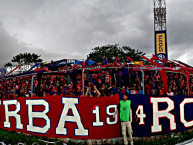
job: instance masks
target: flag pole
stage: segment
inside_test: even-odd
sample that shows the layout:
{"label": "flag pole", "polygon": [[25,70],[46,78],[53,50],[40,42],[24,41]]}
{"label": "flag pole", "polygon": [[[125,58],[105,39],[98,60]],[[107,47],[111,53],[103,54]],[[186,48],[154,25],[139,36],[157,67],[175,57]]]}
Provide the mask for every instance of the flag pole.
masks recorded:
{"label": "flag pole", "polygon": [[82,94],[84,97],[84,68],[82,71]]}

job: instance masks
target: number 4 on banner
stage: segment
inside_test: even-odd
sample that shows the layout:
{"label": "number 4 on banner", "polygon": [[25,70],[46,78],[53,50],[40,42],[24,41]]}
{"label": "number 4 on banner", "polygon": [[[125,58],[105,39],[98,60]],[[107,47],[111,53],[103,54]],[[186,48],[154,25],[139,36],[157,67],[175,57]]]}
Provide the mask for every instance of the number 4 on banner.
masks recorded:
{"label": "number 4 on banner", "polygon": [[[139,125],[144,125],[145,123],[144,122],[144,118],[146,118],[146,114],[144,114],[144,112],[143,105],[139,105],[136,111],[137,117],[141,119],[140,120]],[[138,115],[138,113],[139,113],[139,114]]]}

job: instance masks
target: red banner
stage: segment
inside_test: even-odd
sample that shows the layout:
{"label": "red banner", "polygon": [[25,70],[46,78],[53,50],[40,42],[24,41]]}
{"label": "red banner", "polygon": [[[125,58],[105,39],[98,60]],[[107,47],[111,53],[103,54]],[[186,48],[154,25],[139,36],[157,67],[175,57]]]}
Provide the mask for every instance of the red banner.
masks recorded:
{"label": "red banner", "polygon": [[114,114],[116,107],[119,102],[119,95],[112,97],[86,98],[88,97],[64,97],[60,96],[48,97],[26,98],[19,97],[17,100],[0,100],[0,128],[8,130],[17,131],[33,135],[51,137],[62,138],[85,139],[103,139],[120,137],[120,132],[119,119],[118,114],[113,120],[112,115]]}

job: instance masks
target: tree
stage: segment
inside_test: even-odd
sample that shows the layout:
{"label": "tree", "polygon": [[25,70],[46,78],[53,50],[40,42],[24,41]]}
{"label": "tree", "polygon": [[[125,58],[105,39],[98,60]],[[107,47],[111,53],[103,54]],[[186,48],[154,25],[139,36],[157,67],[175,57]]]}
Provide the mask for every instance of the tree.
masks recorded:
{"label": "tree", "polygon": [[94,48],[90,54],[88,54],[87,58],[96,62],[96,63],[101,62],[102,62],[103,57],[106,56],[108,58],[109,62],[111,62],[113,61],[113,57],[121,58],[120,59],[121,62],[127,61],[129,60],[125,57],[129,57],[135,61],[143,61],[143,58],[140,56],[144,56],[145,54],[144,52],[137,50],[130,48],[132,47],[127,46],[119,47],[119,45],[118,44],[112,45],[109,45],[111,44],[105,46],[99,47],[99,46]]}
{"label": "tree", "polygon": [[5,63],[4,67],[11,67],[13,65],[9,62],[7,63]]}
{"label": "tree", "polygon": [[[29,53],[25,52],[27,53],[21,53],[13,57],[14,58],[10,61],[12,62],[16,62],[20,65],[25,64],[35,63],[44,61],[41,59],[40,60],[41,55],[38,55],[34,53],[33,54]],[[11,66],[13,65],[9,62],[4,65],[5,67],[10,66]]]}

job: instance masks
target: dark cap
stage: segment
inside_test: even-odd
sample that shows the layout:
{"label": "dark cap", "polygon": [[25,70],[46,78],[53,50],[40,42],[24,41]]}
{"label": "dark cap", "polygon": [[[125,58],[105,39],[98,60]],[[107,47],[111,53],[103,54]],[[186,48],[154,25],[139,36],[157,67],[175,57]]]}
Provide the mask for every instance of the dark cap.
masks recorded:
{"label": "dark cap", "polygon": [[125,92],[122,94],[128,96],[128,93]]}

